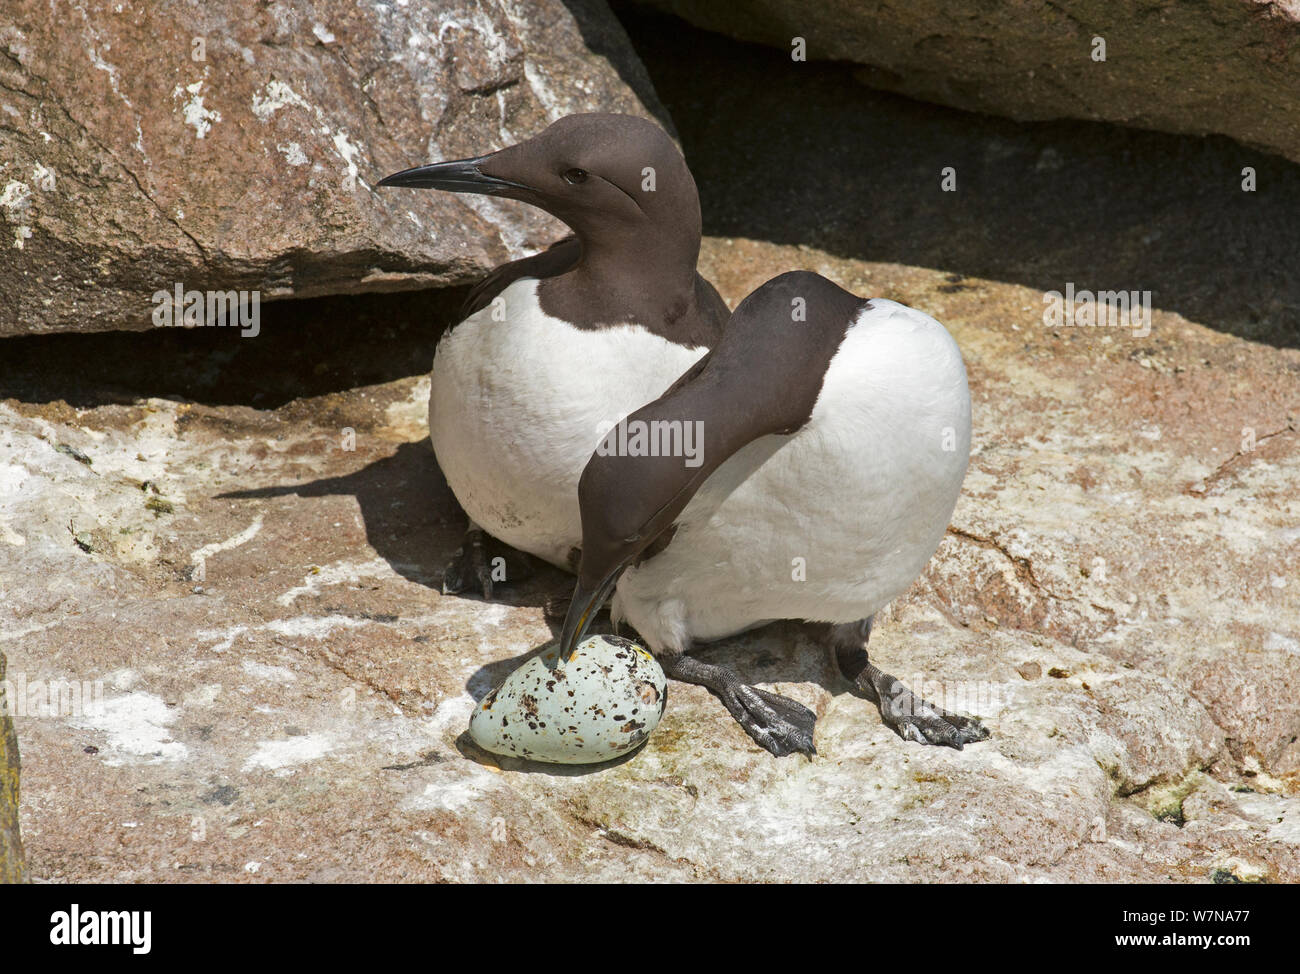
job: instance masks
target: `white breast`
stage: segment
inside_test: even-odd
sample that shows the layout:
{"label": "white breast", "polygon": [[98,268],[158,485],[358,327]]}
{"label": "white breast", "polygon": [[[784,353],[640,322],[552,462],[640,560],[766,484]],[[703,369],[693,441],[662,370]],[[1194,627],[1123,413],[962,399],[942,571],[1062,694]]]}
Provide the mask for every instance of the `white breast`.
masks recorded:
{"label": "white breast", "polygon": [[792,436],[768,436],[749,445],[715,472],[684,511],[671,544],[661,554],[624,574],[617,590],[614,612],[634,625],[657,652],[686,650],[692,641],[716,639],[777,618],[848,623],[869,616],[906,589],[924,567],[943,537],[964,477],[970,449],[970,399],[961,354],[948,332],[933,318],[894,302],[874,298],[849,330],[828,371],[809,424]]}
{"label": "white breast", "polygon": [[564,567],[570,550],[582,544],[576,482],[599,441],[600,423],[608,426],[658,396],[707,350],[684,348],[633,324],[585,331],[543,313],[537,298],[538,281],[529,277],[510,284],[495,302],[459,324],[439,342],[433,365],[429,425],[436,456],[451,489],[471,519],[505,543]]}

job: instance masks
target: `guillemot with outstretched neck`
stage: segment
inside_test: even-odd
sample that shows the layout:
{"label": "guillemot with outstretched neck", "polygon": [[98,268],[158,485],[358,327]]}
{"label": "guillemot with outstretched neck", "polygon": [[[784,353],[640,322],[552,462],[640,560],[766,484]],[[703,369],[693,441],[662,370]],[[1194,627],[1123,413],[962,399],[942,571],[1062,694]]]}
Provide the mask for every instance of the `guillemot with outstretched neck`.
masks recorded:
{"label": "guillemot with outstretched neck", "polygon": [[[869,661],[866,650],[873,615],[919,576],[943,537],[964,479],[970,447],[971,405],[962,355],[945,327],[927,315],[889,300],[859,298],[814,273],[794,272],[774,278],[746,298],[731,316],[720,342],[661,397],[630,414],[590,458],[579,484],[583,534],[581,566],[561,638],[560,658],[567,661],[595,612],[613,590],[612,616],[628,622],[649,645],[670,677],[710,688],[757,743],[775,754],[814,753],[814,715],[796,701],[743,684],[734,672],[688,655],[694,643],[715,640],[780,618],[815,622],[845,676],[879,705],[884,722],[907,740],[958,747],[989,735],[978,721],[930,705]],[[698,430],[704,448],[687,454],[671,448],[686,427]]]}
{"label": "guillemot with outstretched neck", "polygon": [[537,206],[564,222],[574,233],[545,252],[500,266],[470,293],[463,319],[440,339],[432,368],[429,426],[436,457],[452,491],[471,521],[466,543],[445,576],[444,590],[457,591],[476,580],[490,598],[492,583],[480,529],[503,543],[573,571],[582,537],[576,482],[604,428],[658,396],[717,341],[729,312],[715,289],[696,272],[701,235],[701,215],[695,183],[680,153],[664,130],[644,119],[618,114],[586,114],[563,117],[529,140],[480,157],[421,166],[388,176],[378,184],[507,197]]}

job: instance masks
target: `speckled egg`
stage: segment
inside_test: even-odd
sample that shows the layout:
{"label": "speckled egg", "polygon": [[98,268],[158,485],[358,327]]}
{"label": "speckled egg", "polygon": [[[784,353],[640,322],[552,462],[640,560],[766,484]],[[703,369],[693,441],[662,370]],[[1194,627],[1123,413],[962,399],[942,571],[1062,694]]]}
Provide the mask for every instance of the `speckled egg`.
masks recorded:
{"label": "speckled egg", "polygon": [[470,736],[479,746],[492,753],[551,763],[572,764],[599,763],[627,754],[646,740],[660,721],[666,705],[666,678],[659,664],[650,653],[632,641],[620,637],[600,635],[582,640],[569,660],[560,666],[558,646],[528,660],[482,699],[470,717]]}

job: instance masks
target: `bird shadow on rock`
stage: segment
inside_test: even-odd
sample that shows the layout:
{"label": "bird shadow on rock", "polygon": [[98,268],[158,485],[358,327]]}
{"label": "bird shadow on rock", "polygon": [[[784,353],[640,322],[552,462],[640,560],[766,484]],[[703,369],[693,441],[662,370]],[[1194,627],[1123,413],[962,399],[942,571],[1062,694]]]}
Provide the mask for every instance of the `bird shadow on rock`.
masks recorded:
{"label": "bird shadow on rock", "polygon": [[[1300,275],[1294,274],[1294,256],[1300,249],[1300,165],[1219,136],[1176,135],[1087,121],[1020,122],[925,103],[869,87],[870,69],[838,62],[792,62],[789,51],[738,42],[631,4],[614,6],[676,125],[700,192],[705,234],[816,248],[837,257],[949,270],[947,291],[979,286],[963,282],[969,276],[1064,293],[1069,283],[1077,290],[1150,291],[1153,310],[1171,311],[1218,330],[1283,347],[1300,347]],[[1045,311],[1041,304],[1025,311],[1019,295],[1005,311],[1012,320],[1036,320]],[[1243,190],[1246,168],[1253,170],[1255,190]],[[1132,340],[1155,345],[1159,333]],[[951,192],[941,184],[950,167]]]}
{"label": "bird shadow on rock", "polygon": [[[788,683],[817,683],[832,693],[849,686],[830,661],[829,653],[815,642],[812,625],[796,620],[782,620],[709,643],[700,643],[691,649],[690,655],[730,668],[747,683],[765,684]],[[553,646],[560,635],[562,620],[548,618],[547,622],[552,631],[552,639],[515,657],[491,662],[479,668],[466,680],[466,691],[477,701],[530,658]],[[636,630],[625,624],[614,626],[606,606],[589,627],[587,635],[616,635],[631,639],[645,647],[649,644]]]}
{"label": "bird shadow on rock", "polygon": [[[231,491],[216,495],[223,499],[274,498],[288,496],[313,497],[342,495],[356,497],[369,545],[404,579],[440,590],[443,570],[463,541],[464,522],[427,439],[400,444],[394,452],[348,474],[295,484]],[[777,622],[728,638],[697,646],[691,653],[734,669],[747,683],[816,682],[831,690],[835,671],[821,659],[826,655],[810,643],[807,628],[799,622]],[[491,603],[515,607],[547,608],[558,597],[567,597],[572,591],[574,577],[548,564],[530,558],[530,574],[511,583],[496,586]],[[563,614],[545,616],[552,639],[515,657],[494,661],[475,671],[466,682],[466,689],[477,701],[527,659],[550,646],[562,631]],[[646,641],[625,625],[616,630],[605,607],[592,623],[588,635],[621,634],[646,645]],[[458,597],[486,603],[482,596],[464,595]]]}
{"label": "bird shadow on rock", "polygon": [[[403,578],[440,591],[444,568],[461,544],[466,523],[441,472],[428,439],[400,444],[394,452],[350,473],[302,483],[227,492],[216,496],[225,499],[273,498],[286,496],[313,497],[341,495],[356,497],[368,544]],[[561,571],[529,558],[529,570],[516,583],[497,586],[492,602],[499,605],[541,607],[560,591],[568,592],[572,583]]]}

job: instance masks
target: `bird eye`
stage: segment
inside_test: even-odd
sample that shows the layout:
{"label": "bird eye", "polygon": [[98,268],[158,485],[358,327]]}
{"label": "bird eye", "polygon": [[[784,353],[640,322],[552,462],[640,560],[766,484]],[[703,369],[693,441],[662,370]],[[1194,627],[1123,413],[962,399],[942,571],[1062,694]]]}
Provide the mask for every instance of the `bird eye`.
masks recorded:
{"label": "bird eye", "polygon": [[584,170],[580,168],[572,168],[567,170],[563,173],[563,177],[569,184],[579,184],[585,182],[588,177],[588,173]]}

